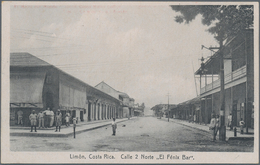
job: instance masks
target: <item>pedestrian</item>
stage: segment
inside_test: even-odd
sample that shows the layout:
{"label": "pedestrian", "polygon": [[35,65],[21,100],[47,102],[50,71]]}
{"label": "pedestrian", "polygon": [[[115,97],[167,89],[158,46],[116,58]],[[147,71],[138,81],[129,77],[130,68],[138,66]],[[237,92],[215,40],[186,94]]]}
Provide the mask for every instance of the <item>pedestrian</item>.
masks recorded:
{"label": "pedestrian", "polygon": [[113,118],[112,124],[112,128],[113,134],[111,135],[115,136],[116,134],[117,124],[115,120],[117,119]]}
{"label": "pedestrian", "polygon": [[50,127],[52,127],[54,122],[54,113],[51,109],[50,114]]}
{"label": "pedestrian", "polygon": [[31,125],[31,132],[33,132],[33,127],[35,127],[35,132],[37,132],[36,129],[37,117],[37,113],[36,115],[35,110],[32,110],[32,112],[29,117],[29,118]]}
{"label": "pedestrian", "polygon": [[50,127],[50,114],[51,116],[50,112],[51,114],[50,109],[48,106],[47,110],[44,111],[44,115],[45,127],[48,127],[46,128]]}
{"label": "pedestrian", "polygon": [[67,111],[67,114],[69,118],[68,121],[69,119],[68,123],[69,127],[70,125],[71,116],[69,111]]}
{"label": "pedestrian", "polygon": [[215,135],[216,137],[219,130],[220,123],[219,122],[219,115],[216,115],[216,122],[215,131]]}
{"label": "pedestrian", "polygon": [[43,111],[40,111],[37,117],[39,122],[39,129],[42,128],[44,128],[44,116]]}
{"label": "pedestrian", "polygon": [[23,125],[23,119],[22,121],[23,117],[23,113],[20,109],[17,113],[18,117],[18,126],[19,124]]}
{"label": "pedestrian", "polygon": [[245,121],[244,123],[243,119],[242,117],[239,123],[241,135],[242,134],[244,133],[243,128],[244,130]]}
{"label": "pedestrian", "polygon": [[56,123],[56,131],[55,131],[56,133],[59,127],[59,133],[60,131],[62,120],[62,115],[59,109],[58,110],[55,117]]}
{"label": "pedestrian", "polygon": [[65,121],[66,123],[66,127],[70,126],[69,125],[69,115],[70,114],[66,113]]}
{"label": "pedestrian", "polygon": [[232,120],[232,114],[230,113],[228,117],[228,128],[229,126],[231,131],[233,129]]}
{"label": "pedestrian", "polygon": [[216,139],[215,128],[216,130],[216,121],[215,114],[212,114],[211,117],[211,119],[209,127],[210,132],[212,135],[212,141],[215,141]]}

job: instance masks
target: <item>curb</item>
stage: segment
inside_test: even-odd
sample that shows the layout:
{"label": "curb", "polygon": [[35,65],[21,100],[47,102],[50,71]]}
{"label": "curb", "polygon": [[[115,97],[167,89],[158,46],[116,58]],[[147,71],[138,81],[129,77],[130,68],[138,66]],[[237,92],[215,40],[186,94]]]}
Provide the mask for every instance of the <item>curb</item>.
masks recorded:
{"label": "curb", "polygon": [[229,137],[228,141],[232,140],[236,140],[249,141],[254,141],[254,137]]}
{"label": "curb", "polygon": [[[239,140],[246,141],[250,141],[254,140],[254,137],[228,137],[227,136],[226,141],[233,140]],[[192,127],[192,126],[177,122],[178,121],[170,120],[171,121],[177,124],[185,126],[191,128],[199,130],[204,132],[210,135],[211,134],[207,131],[203,129],[195,127]]]}
{"label": "curb", "polygon": [[177,122],[173,120],[169,120],[171,121],[180,125],[181,125],[191,128],[199,130],[204,132],[208,134],[211,134],[209,132],[203,129],[202,129],[195,127],[190,126],[182,123]]}
{"label": "curb", "polygon": [[[66,137],[73,136],[74,134],[74,132],[66,133],[67,134],[62,134],[46,133],[37,133],[39,132],[35,133],[25,132],[20,133],[18,132],[14,132],[9,134],[11,135],[9,136],[25,136],[40,137]],[[87,128],[82,130],[76,131],[76,135],[77,134],[84,132],[90,131],[96,129],[110,125],[112,124],[108,123],[106,124],[105,124],[97,126],[91,128]],[[121,120],[123,121],[119,121],[116,123],[120,123],[126,121],[129,121],[127,120]]]}

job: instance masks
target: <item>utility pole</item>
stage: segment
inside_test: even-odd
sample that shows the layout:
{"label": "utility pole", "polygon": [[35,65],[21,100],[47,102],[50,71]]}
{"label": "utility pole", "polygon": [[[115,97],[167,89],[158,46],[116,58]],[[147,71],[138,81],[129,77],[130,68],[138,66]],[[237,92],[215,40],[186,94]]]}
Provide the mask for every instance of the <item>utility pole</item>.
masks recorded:
{"label": "utility pole", "polygon": [[[219,134],[219,138],[221,141],[225,141],[226,139],[226,135],[225,118],[225,88],[224,71],[224,62],[223,45],[223,32],[219,31],[218,35],[219,35],[220,40],[219,41],[220,46],[218,47],[210,47],[207,49],[211,50],[214,49],[219,49],[219,51],[215,53],[217,53],[219,54],[220,68],[220,121]],[[202,48],[206,48],[204,45]]]}
{"label": "utility pole", "polygon": [[220,42],[219,52],[220,60],[220,92],[220,101],[221,105],[220,112],[220,123],[219,134],[219,138],[221,141],[225,141],[226,139],[226,135],[225,118],[225,90],[224,85],[225,87],[224,74],[224,64],[223,43],[223,39],[221,39]]}
{"label": "utility pole", "polygon": [[220,73],[220,121],[219,134],[219,138],[221,141],[225,141],[226,139],[226,134],[225,117],[225,85],[224,66],[224,62],[223,45],[223,34],[224,33],[220,32],[218,34],[220,37],[219,44],[221,45],[217,48],[218,47],[211,47],[208,49],[219,49]]}
{"label": "utility pole", "polygon": [[167,94],[168,98],[168,123],[169,121],[170,112],[169,105],[169,95],[170,97],[169,93]]}

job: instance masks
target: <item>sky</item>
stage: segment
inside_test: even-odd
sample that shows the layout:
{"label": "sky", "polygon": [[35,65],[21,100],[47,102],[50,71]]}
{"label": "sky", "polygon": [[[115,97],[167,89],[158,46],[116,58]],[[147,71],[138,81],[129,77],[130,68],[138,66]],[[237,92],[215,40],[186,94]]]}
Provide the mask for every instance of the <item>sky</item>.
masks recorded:
{"label": "sky", "polygon": [[[213,35],[207,32],[208,27],[201,24],[201,16],[197,16],[195,20],[188,24],[179,24],[174,21],[175,16],[179,15],[166,4],[106,4],[101,4],[85,3],[80,5],[76,4],[70,5],[15,5],[11,6],[10,28],[10,52],[28,52],[68,73],[92,86],[94,86],[103,81],[118,91],[125,92],[131,97],[135,99],[135,103],[145,103],[146,107],[151,107],[157,104],[168,102],[167,94],[170,94],[169,100],[170,104],[177,104],[193,98],[197,96],[194,77],[194,72],[199,68],[200,64],[199,58],[211,56],[211,52],[205,49],[201,50],[201,45],[210,46],[216,46],[218,45]],[[199,82],[197,78],[196,82],[198,91]]]}

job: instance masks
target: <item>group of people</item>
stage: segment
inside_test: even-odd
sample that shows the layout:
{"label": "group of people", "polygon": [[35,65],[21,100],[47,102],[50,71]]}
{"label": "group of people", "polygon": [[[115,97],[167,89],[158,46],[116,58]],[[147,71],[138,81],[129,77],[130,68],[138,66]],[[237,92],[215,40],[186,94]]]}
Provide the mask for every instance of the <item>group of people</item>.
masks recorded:
{"label": "group of people", "polygon": [[[46,114],[46,112],[44,111],[42,111],[38,114],[35,113],[35,110],[32,110],[32,112],[29,117],[29,118],[31,125],[31,132],[33,132],[33,128],[35,128],[35,132],[37,132],[36,128],[37,122],[37,118],[39,122],[39,129],[41,126],[44,127],[44,114]],[[59,131],[60,132],[62,121],[62,114],[58,108],[56,115],[55,114],[56,128],[55,132]],[[112,128],[112,135],[115,136],[116,134],[117,124],[115,120],[117,119],[113,118],[113,120],[111,124]],[[65,116],[66,126],[69,126],[70,124],[69,122],[70,116],[69,112],[67,112]],[[54,121],[52,120],[55,120],[51,118],[50,122],[53,123]],[[49,107],[46,111],[50,111]],[[75,117],[74,119],[76,119]]]}
{"label": "group of people", "polygon": [[[46,124],[48,128],[49,127],[52,127],[55,120],[56,125],[56,129],[55,133],[56,132],[59,130],[60,133],[60,130],[62,122],[62,114],[60,110],[58,108],[56,115],[54,115],[54,112],[49,109],[51,108],[46,108],[48,109],[44,111],[40,111],[37,115],[35,112],[35,110],[32,110],[32,112],[29,117],[30,122],[31,126],[31,132],[33,132],[33,127],[35,128],[35,132],[37,132],[36,127],[37,123],[37,119],[39,123],[39,129],[42,128],[46,128],[45,125]],[[66,122],[66,126],[69,126],[69,120],[70,116],[69,112],[67,112],[65,118]],[[46,121],[47,123],[45,123]]]}
{"label": "group of people", "polygon": [[[220,122],[219,115],[212,114],[210,123],[209,128],[210,132],[211,130],[212,137],[212,141],[215,141],[216,139],[217,134],[219,130],[220,124]],[[231,130],[233,129],[232,116],[231,112],[228,117],[228,126],[230,129]],[[243,118],[241,118],[239,123],[240,129],[240,133],[243,134],[243,130],[245,125],[245,121],[244,123]]]}

